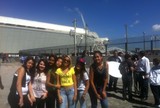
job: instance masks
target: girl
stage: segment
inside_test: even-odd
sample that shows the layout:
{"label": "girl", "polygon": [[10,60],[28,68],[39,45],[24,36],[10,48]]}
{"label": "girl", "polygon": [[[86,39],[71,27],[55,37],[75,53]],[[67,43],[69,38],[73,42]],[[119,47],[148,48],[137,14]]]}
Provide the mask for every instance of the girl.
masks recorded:
{"label": "girl", "polygon": [[73,108],[75,107],[75,103],[77,95],[77,90],[76,81],[75,72],[73,67],[71,67],[71,58],[68,56],[64,56],[63,59],[62,67],[57,69],[56,73],[57,75],[57,84],[60,85],[61,85],[61,87],[58,91],[58,96],[60,104],[60,108],[66,108],[67,103],[68,101],[68,108]]}
{"label": "girl", "polygon": [[33,58],[31,57],[27,57],[23,65],[19,68],[18,69],[14,75],[12,83],[10,90],[10,92],[8,96],[8,103],[10,104],[11,108],[31,108],[31,104],[30,103],[27,94],[28,96],[29,88],[31,88],[31,84],[29,83],[33,77],[35,70],[35,62]]}
{"label": "girl", "polygon": [[46,82],[48,90],[48,95],[50,98],[49,97],[50,101],[49,99],[50,102],[49,106],[46,108],[55,108],[55,100],[56,102],[56,108],[59,108],[59,105],[57,100],[58,100],[57,92],[57,88],[59,88],[61,87],[57,85],[57,80],[55,72],[56,72],[57,68],[60,68],[62,65],[62,60],[63,62],[62,57],[58,57],[56,61],[56,66],[54,67],[53,65],[53,68],[48,71],[47,78],[47,84]]}
{"label": "girl", "polygon": [[76,108],[77,106],[78,100],[80,103],[80,108],[86,108],[86,101],[85,103],[86,96],[85,98],[87,91],[88,93],[89,83],[89,79],[87,71],[86,73],[85,64],[85,60],[82,58],[80,58],[77,62],[75,68],[75,73],[77,81],[77,87],[78,85],[77,90],[78,90],[77,93]]}
{"label": "girl", "polygon": [[47,64],[46,60],[42,59],[40,60],[39,61],[37,65],[37,70],[35,74],[34,78],[32,82],[32,88],[33,92],[29,95],[31,95],[31,100],[33,101],[33,105],[32,108],[44,108],[45,98],[46,100],[47,94],[48,93],[46,89],[46,84],[45,86],[46,82],[46,75],[47,69],[46,71],[47,67],[46,69]]}
{"label": "girl", "polygon": [[90,71],[89,75],[91,87],[89,91],[90,98],[91,100],[91,104],[92,108],[97,108],[97,99],[99,99],[101,103],[102,108],[108,108],[108,102],[107,97],[106,88],[108,81],[108,66],[107,62],[103,62],[103,60],[102,53],[99,51],[95,51],[93,57],[94,62],[90,67]]}

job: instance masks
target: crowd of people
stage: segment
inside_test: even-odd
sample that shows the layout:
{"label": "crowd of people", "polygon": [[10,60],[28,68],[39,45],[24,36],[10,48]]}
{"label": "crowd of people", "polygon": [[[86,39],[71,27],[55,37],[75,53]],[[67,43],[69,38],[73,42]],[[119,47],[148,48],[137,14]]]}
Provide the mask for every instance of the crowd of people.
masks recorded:
{"label": "crowd of people", "polygon": [[[86,94],[88,93],[90,97],[91,103],[91,108],[97,108],[97,101],[99,100],[102,108],[108,108],[108,103],[107,92],[113,90],[117,94],[117,84],[118,78],[113,76],[109,75],[109,67],[108,62],[112,61],[117,62],[121,65],[118,67],[122,76],[122,81],[123,85],[122,90],[122,96],[124,100],[128,100],[132,101],[133,97],[132,82],[134,85],[135,94],[138,94],[141,100],[144,101],[148,99],[148,87],[149,83],[153,94],[155,101],[155,106],[160,108],[160,64],[159,66],[160,61],[157,57],[153,59],[153,67],[151,68],[149,59],[145,55],[145,51],[140,51],[137,56],[132,56],[128,54],[123,55],[123,53],[116,50],[113,52],[113,56],[110,56],[106,61],[100,51],[94,51],[93,56],[93,62],[89,68],[89,72],[87,72],[86,67],[86,63],[85,56],[77,57],[75,66],[73,66],[71,56],[65,55],[58,57],[52,54],[46,59],[42,58],[36,62],[32,57],[27,57],[24,62],[22,66],[18,68],[13,77],[12,83],[8,97],[8,101],[11,108],[72,108],[76,108],[79,101],[80,105],[80,108],[86,108]],[[132,81],[133,78],[134,83]]]}

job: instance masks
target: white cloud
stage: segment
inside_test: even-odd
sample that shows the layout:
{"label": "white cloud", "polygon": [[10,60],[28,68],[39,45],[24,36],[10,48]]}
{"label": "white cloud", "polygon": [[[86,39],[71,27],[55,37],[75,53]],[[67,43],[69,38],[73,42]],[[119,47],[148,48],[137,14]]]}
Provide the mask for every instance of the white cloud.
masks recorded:
{"label": "white cloud", "polygon": [[134,27],[136,25],[140,23],[140,21],[138,20],[134,21],[130,26],[130,27]]}
{"label": "white cloud", "polygon": [[141,22],[138,20],[137,19],[134,23],[134,25],[139,24]]}
{"label": "white cloud", "polygon": [[155,31],[160,31],[160,24],[156,24],[152,26],[152,29]]}
{"label": "white cloud", "polygon": [[63,8],[68,12],[72,12],[74,11],[70,8],[66,7]]}

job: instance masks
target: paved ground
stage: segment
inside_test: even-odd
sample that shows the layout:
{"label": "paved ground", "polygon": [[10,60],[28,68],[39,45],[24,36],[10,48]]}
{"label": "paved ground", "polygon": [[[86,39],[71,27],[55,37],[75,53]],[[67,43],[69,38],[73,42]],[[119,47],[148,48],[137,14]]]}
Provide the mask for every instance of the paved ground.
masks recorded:
{"label": "paved ground", "polygon": [[[123,101],[122,98],[121,90],[122,86],[121,79],[119,79],[118,82],[118,86],[119,88],[117,93],[113,92],[114,91],[108,92],[108,94],[109,108],[155,108],[153,107],[152,106],[153,102],[154,104],[153,96],[151,92],[152,91],[149,91],[149,95],[148,100],[144,102],[140,101],[140,99],[136,96],[133,97],[134,100],[131,102],[127,101]],[[4,86],[4,90],[0,90],[0,108],[9,108],[9,106],[7,102],[7,96],[9,92],[9,90],[11,83],[13,75],[16,70],[21,64],[16,62],[17,63],[2,63],[0,69],[1,67],[0,72],[0,73],[2,77],[2,81]],[[87,97],[87,107],[90,108],[90,100],[88,94]],[[98,108],[100,108],[100,105],[98,105]]]}

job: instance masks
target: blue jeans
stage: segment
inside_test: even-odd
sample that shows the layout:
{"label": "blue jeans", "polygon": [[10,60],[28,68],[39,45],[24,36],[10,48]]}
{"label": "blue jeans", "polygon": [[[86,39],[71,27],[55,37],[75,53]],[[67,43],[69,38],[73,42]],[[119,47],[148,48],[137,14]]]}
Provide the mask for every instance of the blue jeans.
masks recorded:
{"label": "blue jeans", "polygon": [[74,93],[74,88],[64,89],[66,88],[61,88],[60,90],[60,94],[62,98],[62,103],[60,104],[60,108],[66,108],[68,105],[68,108],[75,108],[75,102],[73,101]]}
{"label": "blue jeans", "polygon": [[77,95],[76,106],[75,104],[76,107],[75,108],[77,107],[78,100],[80,103],[80,108],[86,108],[86,102],[82,97],[82,96],[84,92],[83,90],[78,90]]}
{"label": "blue jeans", "polygon": [[[97,98],[93,90],[92,89],[91,87],[89,90],[89,92],[91,103],[91,108],[97,108]],[[101,99],[100,101],[101,105],[102,108],[108,108],[108,101],[107,96],[105,99]],[[102,94],[102,90],[98,89],[97,88],[97,92],[101,95],[102,95],[101,92]],[[106,94],[107,94],[107,93],[106,92]]]}

